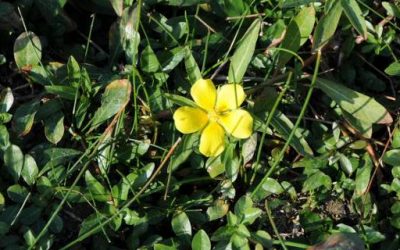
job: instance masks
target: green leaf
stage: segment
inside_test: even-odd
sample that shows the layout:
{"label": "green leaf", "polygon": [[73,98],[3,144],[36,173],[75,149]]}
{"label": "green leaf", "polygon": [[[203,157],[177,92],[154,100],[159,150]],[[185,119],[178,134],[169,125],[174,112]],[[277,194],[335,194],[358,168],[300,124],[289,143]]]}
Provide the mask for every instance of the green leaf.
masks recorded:
{"label": "green leaf", "polygon": [[44,127],[45,133],[45,137],[46,135],[47,140],[54,144],[57,144],[62,138],[64,134],[64,115],[62,112],[58,112],[48,117],[44,120],[44,124],[45,128]]}
{"label": "green leaf", "polygon": [[144,72],[151,73],[157,72],[161,70],[161,66],[159,61],[158,60],[158,59],[150,45],[147,45],[144,49],[141,55],[141,57],[140,64],[141,68]]}
{"label": "green leaf", "polygon": [[13,120],[13,125],[14,129],[19,136],[23,136],[29,133],[32,127],[34,120],[34,118],[39,108],[40,102],[36,99],[32,101],[19,106],[14,115]]}
{"label": "green leaf", "polygon": [[7,189],[7,194],[9,198],[13,201],[17,203],[23,203],[29,193],[28,190],[24,187],[17,184],[15,185],[9,186]]}
{"label": "green leaf", "polygon": [[225,172],[225,165],[222,161],[221,156],[217,156],[219,157],[211,157],[207,159],[205,166],[207,170],[207,171],[211,178],[214,178]]}
{"label": "green leaf", "polygon": [[22,177],[28,185],[32,186],[35,182],[37,177],[38,177],[38,173],[39,171],[35,160],[31,155],[27,154],[24,157],[24,162],[21,174]]}
{"label": "green leaf", "polygon": [[362,163],[363,161],[363,166],[357,170],[355,181],[355,195],[360,196],[362,196],[367,190],[370,181],[370,177],[372,168],[372,162],[369,155],[367,153],[363,155]]}
{"label": "green leaf", "polygon": [[344,171],[347,175],[353,175],[351,174],[355,171],[354,167],[351,162],[350,159],[343,154],[339,154],[341,153],[338,154],[339,158],[340,165]]}
{"label": "green leaf", "polygon": [[14,102],[14,97],[11,89],[7,87],[2,90],[0,94],[0,113],[8,112],[13,104]]}
{"label": "green leaf", "polygon": [[386,152],[383,158],[383,161],[387,164],[394,166],[400,166],[400,149],[394,149]]}
{"label": "green leaf", "polygon": [[119,33],[121,37],[120,43],[122,43],[122,47],[125,53],[125,57],[129,64],[135,65],[137,60],[138,49],[140,42],[140,35],[138,31],[138,27],[139,27],[138,23],[140,20],[140,12],[138,7],[136,5],[129,7],[124,10],[119,24]]}
{"label": "green leaf", "polygon": [[197,107],[196,103],[193,101],[185,97],[173,94],[167,93],[162,94],[168,99],[174,103],[180,106],[184,106]]}
{"label": "green leaf", "polygon": [[391,143],[392,148],[400,148],[400,127],[398,125],[393,129],[392,138],[392,145]]}
{"label": "green leaf", "polygon": [[316,171],[316,172],[307,178],[303,185],[303,187],[302,192],[306,192],[311,191],[323,186],[327,189],[330,189],[332,184],[332,182],[331,178],[327,175],[320,171]]}
{"label": "green leaf", "polygon": [[119,112],[123,110],[128,103],[130,99],[131,89],[131,85],[129,81],[125,79],[115,80],[108,84],[102,97],[101,104],[100,108],[98,108],[92,120],[92,129],[100,125],[107,120]]}
{"label": "green leaf", "polygon": [[284,0],[282,3],[282,8],[289,8],[298,7],[304,5],[308,5],[306,4],[317,2],[316,0]]}
{"label": "green leaf", "polygon": [[9,134],[7,129],[8,128],[3,125],[0,124],[0,150],[4,151],[5,150],[9,147],[10,143],[9,138]]}
{"label": "green leaf", "polygon": [[184,61],[187,74],[191,84],[193,84],[198,80],[202,78],[201,72],[195,60],[189,47],[185,47],[185,54]]}
{"label": "green leaf", "polygon": [[6,167],[6,169],[10,174],[13,178],[14,182],[17,182],[19,178],[20,177],[24,162],[24,156],[20,148],[16,145],[11,145],[5,150],[4,155],[4,163]]}
{"label": "green leaf", "polygon": [[207,214],[208,216],[210,221],[218,219],[223,217],[228,213],[229,209],[229,205],[223,200],[217,200],[213,203],[215,204],[207,209]]}
{"label": "green leaf", "polygon": [[317,25],[314,34],[314,38],[313,51],[318,50],[322,48],[323,46],[327,44],[330,39],[334,34],[336,30],[343,10],[340,1],[336,1],[326,14],[326,15],[322,17],[322,18]]}
{"label": "green leaf", "polygon": [[171,222],[172,228],[175,234],[179,237],[190,237],[192,234],[192,230],[190,221],[188,217],[185,212],[180,211],[180,212],[175,213],[173,217]]}
{"label": "green leaf", "polygon": [[385,73],[391,76],[399,76],[400,74],[400,62],[395,62],[391,63],[385,70]]}
{"label": "green leaf", "polygon": [[24,32],[16,38],[14,45],[14,58],[17,65],[20,69],[26,67],[31,67],[38,64],[41,60],[42,54],[42,48],[40,40],[33,32]]}
{"label": "green leaf", "polygon": [[209,238],[207,234],[204,230],[200,229],[194,236],[191,245],[193,250],[211,250],[211,243]]}
{"label": "green leaf", "polygon": [[124,0],[108,0],[110,1],[113,8],[115,12],[118,16],[121,16],[123,12],[124,2]]}
{"label": "green leaf", "polygon": [[252,136],[247,139],[243,144],[241,153],[243,158],[243,165],[245,165],[252,160],[255,153],[257,149],[257,137],[258,139],[257,133],[253,133]]}
{"label": "green leaf", "polygon": [[[296,53],[299,49],[308,39],[313,29],[315,22],[315,10],[313,6],[309,7],[304,7],[299,13],[289,24],[284,38],[280,47],[293,52]],[[279,55],[278,67],[283,67],[290,59],[293,55],[282,50]]]}
{"label": "green leaf", "polygon": [[366,22],[363,16],[362,17],[362,12],[356,0],[341,0],[341,4],[344,12],[353,26],[361,36],[365,39],[367,39],[367,34]]}
{"label": "green leaf", "polygon": [[282,187],[277,180],[276,180],[272,178],[267,178],[262,185],[258,192],[254,194],[254,198],[257,200],[261,200],[268,196],[272,194],[279,194],[283,192],[284,191]]}
{"label": "green leaf", "polygon": [[197,145],[200,136],[199,133],[194,133],[190,134],[184,135],[181,143],[179,144],[171,158],[170,166],[169,170],[172,171],[176,169],[189,158],[194,149],[194,146]]}
{"label": "green leaf", "polygon": [[[289,136],[294,127],[294,125],[289,118],[285,116],[282,112],[278,111],[277,111],[271,121],[271,125],[275,128],[282,137],[286,140]],[[313,152],[311,148],[306,141],[304,135],[299,131],[301,130],[297,130],[294,135],[290,143],[291,146],[299,153],[303,155],[313,155]]]}
{"label": "green leaf", "polygon": [[390,3],[390,2],[383,1],[382,4],[382,5],[386,10],[388,15],[393,16],[397,18],[400,18],[400,7],[394,3]]}
{"label": "green leaf", "polygon": [[79,64],[73,56],[70,56],[67,63],[67,69],[69,82],[72,87],[76,88],[80,86],[81,72],[81,70]]}
{"label": "green leaf", "polygon": [[56,85],[46,85],[45,88],[46,92],[52,94],[60,96],[63,99],[73,101],[75,100],[76,92],[77,91],[75,87],[70,86]]}
{"label": "green leaf", "polygon": [[380,104],[371,97],[370,97],[329,80],[317,78],[317,87],[319,88],[326,94],[336,102],[340,107],[352,116],[364,122],[368,123],[389,124],[393,122],[393,120],[389,112]]}
{"label": "green leaf", "polygon": [[229,69],[228,75],[228,79],[229,83],[241,83],[242,79],[253,56],[255,50],[256,44],[259,34],[261,23],[261,18],[256,18],[243,36],[239,44],[230,60],[231,62]]}
{"label": "green leaf", "polygon": [[90,172],[90,171],[87,170],[85,173],[85,178],[86,184],[88,188],[90,193],[94,200],[100,201],[102,202],[106,202],[111,200],[111,196],[107,189],[98,181],[94,178]]}

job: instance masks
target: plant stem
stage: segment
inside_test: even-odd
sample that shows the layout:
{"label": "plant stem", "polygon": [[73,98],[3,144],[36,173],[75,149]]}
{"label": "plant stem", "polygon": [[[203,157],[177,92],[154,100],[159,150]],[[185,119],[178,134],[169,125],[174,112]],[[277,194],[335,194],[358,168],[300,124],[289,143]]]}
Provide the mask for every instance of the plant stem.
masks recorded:
{"label": "plant stem", "polygon": [[313,74],[312,81],[305,100],[300,113],[292,130],[284,146],[281,150],[277,158],[277,159],[267,173],[252,192],[251,197],[253,198],[262,186],[265,181],[269,178],[281,161],[297,129],[304,116],[312,95],[315,86],[320,64],[321,56],[321,52],[319,49],[317,52],[317,56],[315,69]]}

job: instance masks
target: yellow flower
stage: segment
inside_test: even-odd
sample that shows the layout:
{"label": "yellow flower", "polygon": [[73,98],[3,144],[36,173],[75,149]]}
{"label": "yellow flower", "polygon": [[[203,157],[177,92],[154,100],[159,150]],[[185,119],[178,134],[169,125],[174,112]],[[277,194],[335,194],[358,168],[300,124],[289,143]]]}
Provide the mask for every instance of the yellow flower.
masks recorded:
{"label": "yellow flower", "polygon": [[176,128],[183,134],[188,134],[201,131],[200,144],[199,149],[202,154],[208,157],[217,156],[222,153],[225,147],[224,142],[225,132],[236,138],[242,139],[247,138],[252,134],[253,124],[253,118],[248,112],[239,108],[246,96],[242,86],[237,84],[225,84],[217,90],[211,80],[207,79],[199,79],[191,88],[191,95],[198,107],[194,107],[184,106],[177,109],[173,116]]}

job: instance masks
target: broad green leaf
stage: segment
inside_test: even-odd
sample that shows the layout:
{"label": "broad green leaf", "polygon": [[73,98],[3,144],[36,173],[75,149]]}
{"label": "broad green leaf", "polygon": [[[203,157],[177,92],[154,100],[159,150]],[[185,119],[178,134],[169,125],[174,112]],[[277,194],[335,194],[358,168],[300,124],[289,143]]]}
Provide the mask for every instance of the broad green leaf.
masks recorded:
{"label": "broad green leaf", "polygon": [[314,38],[313,51],[318,50],[322,48],[323,46],[327,44],[330,39],[334,34],[336,30],[343,10],[340,1],[336,1],[326,14],[322,18],[317,25],[314,34]]}
{"label": "broad green leaf", "polygon": [[124,2],[124,0],[109,0],[115,12],[118,16],[121,16],[123,12]]}
{"label": "broad green leaf", "polygon": [[62,138],[64,134],[64,115],[62,112],[58,112],[48,117],[44,120],[44,124],[45,128],[44,129],[47,140],[54,144],[57,144]]}
{"label": "broad green leaf", "polygon": [[254,194],[254,199],[257,200],[261,200],[268,196],[269,196],[272,194],[279,194],[285,191],[283,189],[282,187],[277,180],[276,180],[272,178],[267,178],[262,185],[258,192]]}
{"label": "broad green leaf", "polygon": [[243,144],[241,153],[243,158],[243,165],[245,165],[252,160],[253,157],[257,149],[257,140],[258,136],[257,133],[253,133],[252,136],[247,139]]}
{"label": "broad green leaf", "polygon": [[392,145],[391,143],[392,148],[400,148],[400,128],[399,126],[400,124],[396,124],[398,125],[393,129],[392,136]]}
{"label": "broad green leaf", "polygon": [[33,66],[38,64],[41,60],[42,54],[42,49],[40,39],[32,32],[25,32],[20,35],[16,38],[14,45],[14,58],[17,65],[20,69],[25,67],[29,68]]}
{"label": "broad green leaf", "polygon": [[400,74],[400,62],[394,62],[388,66],[385,70],[385,73],[391,76],[399,76]]}
{"label": "broad green leaf", "polygon": [[386,10],[388,15],[393,16],[397,18],[400,18],[400,6],[397,4],[384,1],[383,0],[382,5]]}
{"label": "broad green leaf", "polygon": [[351,176],[354,171],[355,171],[354,167],[351,162],[350,159],[343,154],[340,154],[339,152],[339,161],[340,165],[346,174]]}
{"label": "broad green leaf", "polygon": [[5,150],[4,155],[4,163],[6,167],[6,169],[10,174],[13,178],[14,182],[17,182],[19,178],[20,177],[24,162],[24,156],[20,148],[16,145],[11,145]]}
{"label": "broad green leaf", "polygon": [[181,211],[175,213],[173,217],[171,222],[172,228],[175,234],[179,237],[187,237],[192,235],[192,230],[190,221],[188,217],[185,212]]}
{"label": "broad green leaf", "polygon": [[308,5],[306,4],[317,2],[317,0],[284,0],[282,3],[282,8],[289,8],[298,7],[304,5]]}
{"label": "broad green leaf", "polygon": [[[271,124],[285,140],[288,138],[294,126],[294,125],[291,120],[287,117],[282,113],[282,112],[279,111],[275,112],[275,114],[273,120],[272,118]],[[297,130],[294,135],[294,136],[291,141],[290,144],[297,152],[303,155],[313,155],[313,152],[311,148],[308,144],[303,135],[299,130]]]}
{"label": "broad green leaf", "polygon": [[60,96],[63,99],[73,101],[75,100],[76,90],[77,89],[71,86],[55,85],[48,85],[46,86],[45,87],[47,93],[48,91],[48,93]]}
{"label": "broad green leaf", "polygon": [[228,213],[229,209],[229,204],[228,204],[223,200],[216,200],[213,205],[208,208],[206,213],[207,213],[208,216],[210,221],[218,219],[223,217]]}
{"label": "broad green leaf", "polygon": [[131,85],[129,81],[125,79],[115,80],[108,84],[102,97],[101,104],[100,108],[98,108],[92,120],[92,129],[100,125],[107,120],[119,112],[123,110],[128,103],[130,98],[131,90]]}
{"label": "broad green leaf", "polygon": [[207,159],[205,166],[207,171],[211,178],[214,178],[225,172],[225,165],[222,161],[221,156],[217,156],[219,157],[211,157]]}
{"label": "broad green leaf", "polygon": [[186,47],[185,50],[185,54],[184,61],[187,74],[191,84],[194,84],[197,80],[202,78],[201,72],[195,60],[189,47]]}
{"label": "broad green leaf", "polygon": [[185,63],[186,71],[188,75],[190,83],[193,84],[198,80],[202,78],[201,73],[199,67],[196,62],[196,61],[193,56],[192,53],[188,47],[186,47],[185,59]]}
{"label": "broad green leaf", "polygon": [[366,22],[363,16],[362,17],[362,12],[356,0],[341,0],[341,4],[344,12],[353,26],[361,36],[365,39],[367,39],[367,31]]}
{"label": "broad green leaf", "polygon": [[331,178],[327,175],[320,171],[316,171],[316,172],[307,178],[303,185],[303,187],[302,192],[306,192],[311,191],[323,186],[327,189],[330,189],[332,184],[332,182]]}
{"label": "broad green leaf", "polygon": [[143,51],[141,55],[140,66],[143,71],[149,73],[157,72],[161,70],[161,66],[159,61],[158,60],[158,59],[150,45],[147,45]]}
{"label": "broad green leaf", "polygon": [[258,242],[264,247],[267,249],[272,249],[272,239],[270,235],[270,234],[265,231],[261,230],[259,230],[255,233],[252,233],[252,238],[253,238]]}
{"label": "broad green leaf", "polygon": [[35,160],[31,155],[27,154],[24,157],[24,162],[21,174],[22,177],[28,185],[32,186],[35,182],[39,171]]}
{"label": "broad green leaf", "polygon": [[389,124],[393,122],[393,120],[389,112],[380,104],[371,97],[370,97],[329,80],[317,78],[317,87],[319,88],[326,94],[336,102],[341,108],[355,118],[367,123]]}
{"label": "broad green leaf", "polygon": [[191,134],[183,135],[182,142],[179,144],[171,158],[170,164],[171,164],[169,169],[170,171],[174,171],[176,169],[189,158],[194,149],[194,145],[197,145],[199,140],[199,133],[193,133]]}
{"label": "broad green leaf", "polygon": [[228,79],[229,83],[241,83],[242,79],[253,56],[255,50],[256,44],[259,34],[261,23],[261,19],[257,18],[251,25],[243,36],[239,44],[230,60],[231,61],[228,74]]}
{"label": "broad green leaf", "polygon": [[155,244],[154,245],[154,250],[176,250],[178,249],[174,246],[169,246],[159,243]]}
{"label": "broad green leaf", "polygon": [[73,56],[70,56],[67,63],[67,68],[69,83],[69,85],[76,88],[80,86],[81,72],[81,70],[79,64]]}
{"label": "broad green leaf", "polygon": [[0,94],[0,113],[8,112],[13,104],[14,102],[14,97],[10,88],[7,87],[2,90]]}
{"label": "broad green leaf", "polygon": [[[289,24],[284,38],[280,47],[293,52],[296,53],[301,46],[306,42],[310,35],[313,29],[315,22],[315,10],[313,6],[309,7],[304,7],[299,13]],[[290,59],[293,55],[282,50],[279,55],[278,67],[283,67]]]}
{"label": "broad green leaf", "polygon": [[21,203],[25,200],[29,193],[27,189],[21,185],[15,184],[16,185],[9,186],[7,189],[7,194],[9,198],[13,201],[17,203]]}
{"label": "broad green leaf", "polygon": [[139,8],[135,5],[130,7],[129,7],[124,10],[119,24],[119,33],[121,37],[122,48],[125,53],[125,57],[129,64],[135,65],[137,61],[138,53],[138,49],[140,42],[140,35],[138,31],[139,24],[140,18],[139,14],[140,14]]}
{"label": "broad green leaf", "polygon": [[194,236],[191,245],[193,250],[211,250],[211,243],[209,238],[207,234],[204,230],[200,229]]}
{"label": "broad green leaf", "polygon": [[0,150],[4,151],[5,150],[9,147],[10,143],[9,138],[9,134],[6,126],[0,124]]}
{"label": "broad green leaf", "polygon": [[171,101],[176,104],[180,106],[184,106],[197,107],[197,104],[193,101],[185,97],[178,95],[168,93],[164,93],[164,96]]}
{"label": "broad green leaf", "polygon": [[[160,61],[162,69],[163,72],[168,73],[174,69],[185,57],[187,53],[187,50],[183,47],[178,47],[162,52],[158,57]],[[189,71],[188,74],[190,73]]]}
{"label": "broad green leaf", "polygon": [[386,152],[383,158],[383,161],[387,164],[394,166],[400,166],[400,149],[393,149]]}
{"label": "broad green leaf", "polygon": [[18,135],[23,136],[29,133],[33,125],[34,119],[35,116],[39,108],[40,102],[36,99],[32,101],[19,106],[14,115],[13,120],[13,125],[14,129]]}
{"label": "broad green leaf", "polygon": [[372,129],[373,123],[368,121],[361,120],[353,116],[347,112],[343,110],[342,109],[343,114],[343,118],[344,117],[346,121],[348,121],[350,125],[360,133],[363,137],[367,138],[371,138],[372,136]]}
{"label": "broad green leaf", "polygon": [[370,181],[370,177],[372,168],[372,162],[369,155],[368,154],[364,154],[363,159],[363,166],[357,170],[355,181],[355,195],[360,196],[361,196],[366,192],[368,185]]}
{"label": "broad green leaf", "polygon": [[262,212],[261,209],[253,207],[253,203],[250,197],[248,196],[242,196],[236,203],[234,208],[235,214],[238,218],[239,219],[239,223],[246,225],[251,224],[260,216]]}
{"label": "broad green leaf", "polygon": [[86,184],[90,193],[94,200],[100,201],[102,202],[106,202],[111,200],[111,196],[107,189],[95,178],[93,176],[90,172],[90,171],[87,170],[85,173],[85,178]]}

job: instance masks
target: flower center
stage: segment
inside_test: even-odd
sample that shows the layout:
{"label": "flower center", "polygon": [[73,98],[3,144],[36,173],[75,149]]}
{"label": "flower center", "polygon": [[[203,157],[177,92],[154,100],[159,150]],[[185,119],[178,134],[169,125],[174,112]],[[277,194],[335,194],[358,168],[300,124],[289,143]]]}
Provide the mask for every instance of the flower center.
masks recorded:
{"label": "flower center", "polygon": [[215,122],[219,120],[219,114],[213,110],[212,110],[208,112],[208,117],[210,121],[214,121]]}

